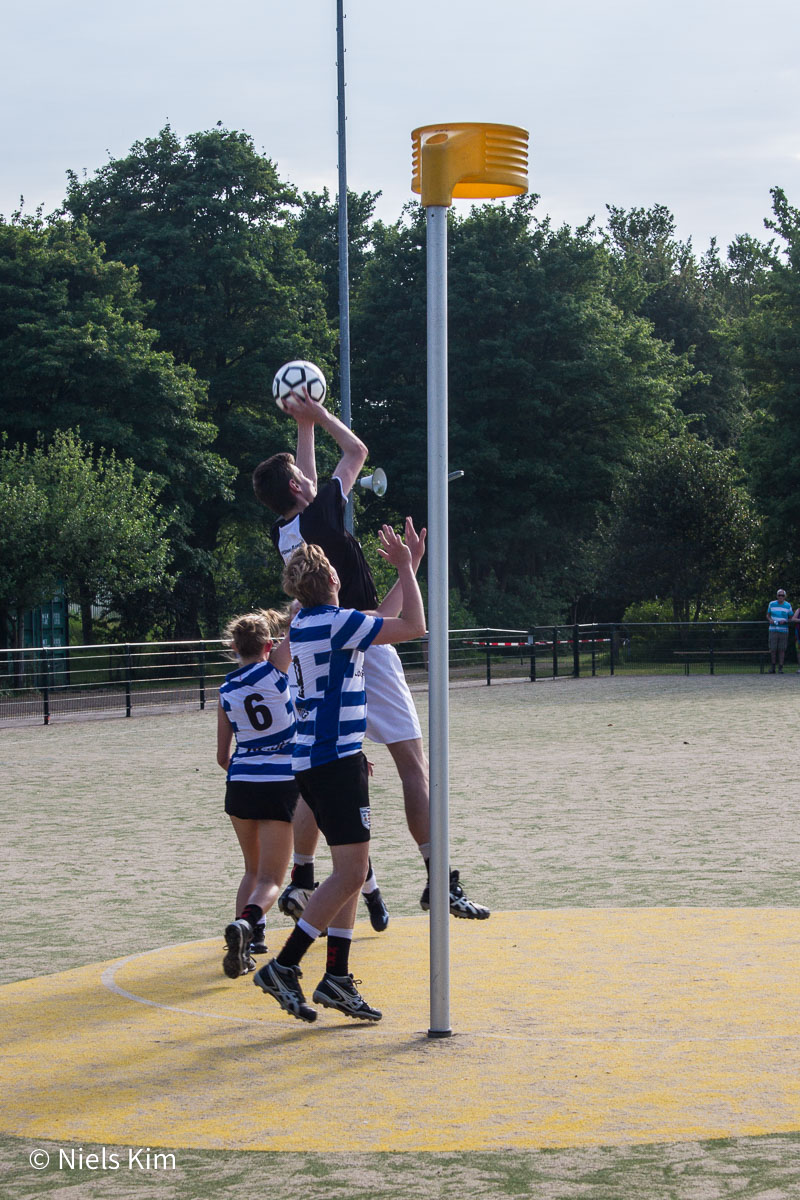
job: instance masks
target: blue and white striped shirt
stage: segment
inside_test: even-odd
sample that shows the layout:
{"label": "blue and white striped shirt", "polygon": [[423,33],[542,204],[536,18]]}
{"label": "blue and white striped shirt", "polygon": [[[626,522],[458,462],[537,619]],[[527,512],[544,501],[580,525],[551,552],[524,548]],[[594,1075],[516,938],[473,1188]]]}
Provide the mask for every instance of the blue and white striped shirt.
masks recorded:
{"label": "blue and white striped shirt", "polygon": [[793,613],[792,605],[787,601],[780,602],[774,599],[768,606],[767,612],[772,619],[772,628],[788,631],[788,622]]}
{"label": "blue and white striped shirt", "polygon": [[383,625],[383,618],[364,614],[358,610],[324,605],[299,611],[293,619],[290,630],[290,645],[296,680],[293,697],[297,714],[297,728],[293,764],[296,772],[358,753],[361,749],[366,726],[366,697],[364,687],[364,652],[372,643]]}
{"label": "blue and white striped shirt", "polygon": [[236,745],[227,774],[228,781],[261,782],[283,782],[293,780],[292,758],[296,725],[287,676],[265,661],[241,667],[229,674],[219,689],[220,703],[230,722],[236,736]]}

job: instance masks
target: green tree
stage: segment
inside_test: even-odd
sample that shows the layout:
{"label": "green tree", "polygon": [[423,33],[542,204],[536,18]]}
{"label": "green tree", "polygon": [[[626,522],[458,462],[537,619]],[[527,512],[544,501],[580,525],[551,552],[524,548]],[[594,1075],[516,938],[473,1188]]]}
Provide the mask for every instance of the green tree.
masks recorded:
{"label": "green tree", "polygon": [[[727,325],[750,315],[759,297],[768,287],[769,274],[776,260],[773,241],[763,243],[750,235],[740,235],[735,238],[728,248],[725,262],[721,261],[715,242],[701,261],[701,268],[709,284],[714,290],[723,312],[723,336]],[[728,338],[728,352],[737,366],[734,352],[735,336],[732,343]]]}
{"label": "green tree", "polygon": [[604,591],[620,598],[625,606],[638,601],[659,599],[670,600],[675,621],[697,620],[702,615],[710,616],[728,600],[741,601],[748,593],[748,585],[758,567],[758,522],[732,453],[715,449],[692,434],[684,433],[655,443],[637,455],[634,464],[615,489],[610,516],[602,528],[600,538]]}
{"label": "green tree", "polygon": [[281,581],[283,563],[273,548],[266,524],[232,519],[222,525],[211,565],[216,585],[217,600],[222,624],[233,615],[259,607],[281,607],[288,603]]}
{"label": "green tree", "polygon": [[[676,400],[677,407],[689,418],[696,433],[719,446],[737,444],[747,417],[747,399],[743,383],[727,340],[720,335],[735,297],[735,264],[729,270],[721,263],[715,242],[699,262],[690,243],[677,239],[674,216],[661,204],[648,209],[609,207],[605,236],[610,258],[611,295],[623,310],[651,320],[655,335],[672,347],[677,355],[686,355],[692,367]],[[743,243],[732,249],[734,257],[743,250]]]}
{"label": "green tree", "polygon": [[35,481],[7,470],[7,455],[4,449],[0,454],[0,648],[6,648],[10,626],[20,632],[22,610],[42,603],[54,593],[57,575],[49,552],[50,525],[48,500]]}
{"label": "green tree", "polygon": [[[293,222],[298,247],[306,253],[324,286],[326,312],[332,325],[337,327],[339,318],[339,272],[338,197],[332,198],[326,187],[321,193],[304,192],[302,207]],[[358,292],[371,251],[375,204],[380,196],[380,192],[355,193],[348,190],[348,275],[352,294]]]}
{"label": "green tree", "polygon": [[127,157],[110,161],[85,182],[71,174],[66,205],[73,217],[86,221],[91,236],[105,244],[109,256],[137,269],[144,297],[151,303],[150,320],[159,333],[159,344],[205,382],[200,412],[215,430],[213,451],[234,468],[233,497],[212,496],[198,504],[192,519],[192,543],[198,552],[193,569],[183,573],[177,588],[185,612],[180,633],[196,636],[201,615],[210,630],[220,627],[212,566],[233,520],[260,520],[250,484],[251,469],[266,454],[286,443],[286,429],[269,396],[274,369],[289,358],[311,358],[329,370],[334,342],[325,314],[323,288],[308,257],[298,248],[290,215],[299,203],[294,190],[280,181],[272,161],[257,153],[248,135],[220,127],[179,139],[168,126],[156,137],[135,143]]}
{"label": "green tree", "polygon": [[[608,299],[607,256],[590,230],[554,229],[534,217],[535,197],[507,205],[478,207],[462,218],[451,214],[449,244],[449,336],[450,466],[465,472],[450,488],[451,579],[478,621],[519,626],[562,617],[567,601],[591,585],[582,546],[610,498],[615,475],[647,438],[677,420],[672,401],[683,385],[687,366],[650,333],[649,322],[618,310]],[[424,215],[410,209],[404,222],[375,232],[375,248],[356,307],[359,355],[353,366],[360,402],[354,420],[370,446],[371,459],[390,470],[393,505],[424,522],[426,498],[426,320]]]}
{"label": "green tree", "polygon": [[[32,450],[20,445],[0,450],[0,503],[10,520],[3,530],[3,567],[0,573],[0,606],[20,608],[39,603],[53,591],[56,579],[62,582],[67,597],[80,605],[84,643],[92,642],[92,605],[113,607],[132,594],[158,587],[165,579],[171,544],[166,536],[167,518],[157,504],[157,486],[151,476],[142,477],[130,460],[121,463],[113,453],[97,453],[73,431],[61,431],[48,446],[42,441]],[[9,511],[15,499],[21,508],[15,515]]]}
{"label": "green tree", "polygon": [[773,258],[769,271],[760,275],[758,290],[744,316],[734,326],[730,335],[740,349],[742,365],[752,394],[754,416],[743,445],[743,459],[757,505],[765,518],[767,551],[776,571],[786,578],[800,579],[800,564],[793,542],[800,518],[800,380],[800,211],[789,203],[782,188],[772,190],[774,216],[765,223],[781,240],[780,254]]}
{"label": "green tree", "polygon": [[147,327],[148,305],[142,300],[136,270],[106,259],[83,225],[61,219],[49,224],[33,218],[0,224],[0,369],[4,383],[0,392],[0,426],[12,442],[34,446],[39,435],[50,440],[57,430],[79,426],[88,442],[136,463],[140,471],[151,474],[171,518],[170,533],[177,562],[185,568],[196,559],[190,530],[198,505],[221,501],[233,472],[210,447],[214,428],[197,414],[206,390],[190,367],[177,365],[168,351],[155,349],[156,333]]}

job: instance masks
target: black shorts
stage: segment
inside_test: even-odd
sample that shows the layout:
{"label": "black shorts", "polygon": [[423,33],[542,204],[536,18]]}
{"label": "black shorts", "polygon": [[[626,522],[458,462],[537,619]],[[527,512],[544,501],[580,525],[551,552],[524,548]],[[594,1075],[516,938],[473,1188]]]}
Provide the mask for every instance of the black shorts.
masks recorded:
{"label": "black shorts", "polygon": [[329,846],[368,842],[370,838],[370,813],[367,760],[362,752],[299,772],[296,777],[300,792],[312,811],[319,827]]}
{"label": "black shorts", "polygon": [[239,780],[227,782],[225,797],[225,811],[228,815],[247,820],[272,820],[288,822],[292,821],[299,794],[296,781],[256,782]]}

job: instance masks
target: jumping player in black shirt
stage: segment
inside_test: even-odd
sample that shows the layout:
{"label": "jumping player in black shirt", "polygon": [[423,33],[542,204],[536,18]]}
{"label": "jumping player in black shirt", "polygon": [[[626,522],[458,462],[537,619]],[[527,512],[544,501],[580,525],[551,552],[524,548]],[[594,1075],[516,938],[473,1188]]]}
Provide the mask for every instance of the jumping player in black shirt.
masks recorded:
{"label": "jumping player in black shirt", "polygon": [[[258,465],[252,478],[257,499],[280,516],[271,529],[272,540],[285,562],[301,542],[319,545],[334,567],[341,582],[340,605],[366,611],[375,610],[378,599],[372,574],[358,542],[344,527],[345,502],[367,458],[367,447],[348,427],[322,405],[309,399],[284,399],[284,409],[297,421],[297,459],[288,453],[277,454]],[[430,826],[428,768],[417,713],[395,648],[389,645],[369,647],[364,662],[367,703],[367,737],[386,746],[395,763],[402,784],[407,824],[428,868],[430,852]],[[297,921],[314,887],[313,862],[319,832],[311,812],[301,798],[294,820],[295,862],[291,882],[278,901],[280,909]],[[342,453],[331,480],[318,489],[315,450],[315,429],[317,424],[334,439]],[[450,872],[450,911],[455,917],[481,920],[490,917],[488,908],[468,900],[459,881],[459,872]],[[389,918],[370,866],[363,893],[374,929],[385,929]],[[409,517],[404,532],[416,573],[424,551],[425,530],[418,535]],[[422,909],[429,909],[429,889],[427,884],[420,899]],[[402,596],[398,587],[396,595],[398,614]]]}

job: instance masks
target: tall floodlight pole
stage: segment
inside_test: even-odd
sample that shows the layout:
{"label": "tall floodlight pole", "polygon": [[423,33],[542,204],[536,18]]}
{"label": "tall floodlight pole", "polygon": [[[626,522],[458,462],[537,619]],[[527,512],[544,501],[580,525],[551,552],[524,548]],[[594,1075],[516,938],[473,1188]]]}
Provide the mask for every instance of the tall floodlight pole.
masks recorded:
{"label": "tall floodlight pole", "polygon": [[527,193],[528,132],[517,127],[491,124],[458,123],[420,127],[412,132],[413,158],[412,190],[421,194],[421,203],[426,209],[427,234],[428,552],[429,714],[431,843],[430,868],[430,1038],[450,1036],[449,887],[449,616],[448,550],[447,211],[453,199],[490,199]]}
{"label": "tall floodlight pole", "polygon": [[[338,111],[338,224],[340,371],[341,419],[349,429],[352,424],[350,374],[349,276],[349,249],[347,195],[346,129],[344,55],[344,23],[343,0],[337,0],[337,89]],[[345,514],[345,528],[353,533],[353,500],[351,492],[347,498]]]}

